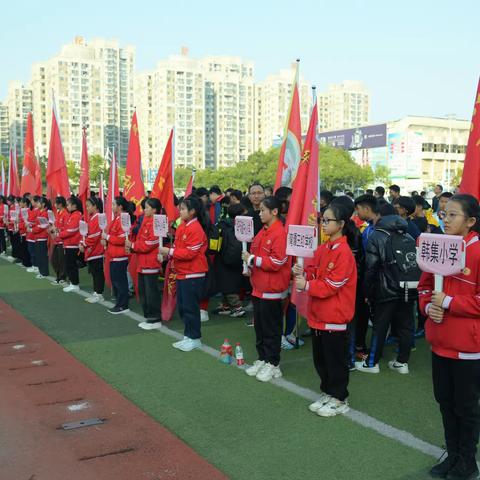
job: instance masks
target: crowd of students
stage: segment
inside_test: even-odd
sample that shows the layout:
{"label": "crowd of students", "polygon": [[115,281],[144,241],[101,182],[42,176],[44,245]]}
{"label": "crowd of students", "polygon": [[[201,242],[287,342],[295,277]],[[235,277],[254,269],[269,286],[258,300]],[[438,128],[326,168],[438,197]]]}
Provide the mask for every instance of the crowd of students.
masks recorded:
{"label": "crowd of students", "polygon": [[[87,302],[94,303],[102,300],[106,281],[112,285],[115,304],[108,312],[118,314],[128,312],[133,285],[138,293],[145,319],[140,328],[157,329],[162,319],[159,277],[167,267],[175,274],[178,312],[184,323],[184,337],[172,346],[186,352],[201,347],[201,322],[209,320],[209,313],[240,318],[252,308],[258,358],[246,370],[246,374],[264,382],[283,376],[280,367],[281,351],[303,343],[295,329],[295,306],[289,301],[293,288],[308,294],[307,335],[311,335],[313,362],[320,379],[320,396],[308,409],[320,416],[329,417],[348,412],[348,385],[350,372],[379,374],[385,343],[398,342],[398,355],[388,362],[388,368],[402,375],[409,374],[409,359],[415,340],[425,334],[432,347],[432,369],[434,392],[442,414],[448,457],[430,470],[433,476],[452,479],[467,479],[478,473],[475,458],[480,426],[480,213],[478,201],[473,196],[444,192],[438,184],[431,207],[425,197],[425,192],[402,196],[398,186],[391,185],[387,201],[383,186],[355,198],[351,192],[336,197],[329,191],[321,191],[318,221],[320,227],[319,244],[313,259],[306,268],[286,254],[287,233],[284,224],[288,211],[291,189],[282,187],[274,193],[259,183],[253,183],[245,194],[232,188],[224,192],[217,186],[196,188],[193,194],[178,201],[179,219],[171,227],[171,240],[161,244],[153,229],[153,216],[163,210],[158,199],[147,198],[142,201],[142,214],[135,216],[136,207],[121,196],[115,198],[113,220],[104,231],[97,220],[103,211],[103,201],[94,194],[86,203],[86,213],[77,197],[55,199],[55,222],[49,221],[50,200],[40,196],[0,197],[0,253],[5,254],[7,232],[15,259],[40,279],[49,275],[49,258],[55,274],[53,284],[62,286],[65,293],[79,290],[79,268],[86,264],[92,277],[93,291]],[[466,243],[466,266],[462,273],[445,279],[443,292],[434,291],[433,275],[420,272],[412,258],[415,254],[416,240],[422,232],[463,236]],[[239,214],[253,217],[255,238],[245,253],[234,233],[234,220]],[[131,215],[131,231],[123,231],[121,213]],[[88,224],[88,233],[82,237],[79,228],[83,213]],[[222,303],[212,308],[208,303],[219,295]],[[248,273],[243,273],[243,261],[248,265]],[[4,215],[5,204],[9,209],[9,215]],[[370,324],[373,332],[367,335]]]}

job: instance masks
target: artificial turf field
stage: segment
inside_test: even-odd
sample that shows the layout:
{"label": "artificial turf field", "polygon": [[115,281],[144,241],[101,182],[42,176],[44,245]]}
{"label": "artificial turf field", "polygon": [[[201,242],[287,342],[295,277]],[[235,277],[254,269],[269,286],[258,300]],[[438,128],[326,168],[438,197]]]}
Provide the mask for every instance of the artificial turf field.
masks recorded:
{"label": "artificial turf field", "polygon": [[[139,330],[136,320],[123,315],[113,316],[107,313],[105,306],[88,304],[78,294],[66,294],[46,280],[39,280],[18,266],[2,260],[0,264],[0,297],[51,337],[113,387],[172,432],[232,479],[416,479],[429,478],[426,472],[436,459],[362,426],[345,417],[321,418],[307,411],[308,401],[275,385],[261,383],[245,375],[241,370],[223,365],[216,359],[202,351],[183,353],[171,348],[172,338],[160,332]],[[402,376],[387,369],[386,362],[394,356],[393,347],[387,347],[379,376],[352,372],[350,382],[350,403],[353,408],[436,446],[443,445],[441,421],[432,393],[429,348],[422,338],[410,360],[410,375]],[[217,350],[225,338],[242,343],[247,363],[255,361],[254,330],[245,326],[245,320],[210,315],[210,321],[202,325],[203,342]],[[281,367],[286,379],[302,387],[317,391],[319,382],[312,364],[309,338],[300,350],[282,351]],[[91,291],[91,279],[86,270],[81,269],[80,285],[83,290]],[[183,326],[177,317],[167,327],[180,332]],[[140,306],[132,299],[130,309],[141,314]],[[217,305],[213,298],[211,307]]]}

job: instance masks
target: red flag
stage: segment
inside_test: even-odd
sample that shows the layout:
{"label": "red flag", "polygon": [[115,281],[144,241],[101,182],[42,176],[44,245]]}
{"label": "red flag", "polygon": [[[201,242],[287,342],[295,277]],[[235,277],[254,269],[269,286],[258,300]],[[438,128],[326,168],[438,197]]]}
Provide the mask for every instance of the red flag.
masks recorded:
{"label": "red flag", "polygon": [[178,217],[178,210],[174,203],[173,176],[173,140],[174,130],[172,129],[168,140],[151,194],[151,197],[159,199],[167,215],[169,222],[175,221]]}
{"label": "red flag", "polygon": [[104,210],[106,214],[107,222],[108,226],[112,222],[114,217],[113,206],[115,198],[119,196],[119,186],[117,165],[115,151],[113,151],[110,167],[108,188],[106,202],[105,200]]}
{"label": "red flag", "polygon": [[38,155],[38,151],[37,153],[37,157],[35,167],[35,180],[36,184],[35,191],[35,195],[42,195],[42,180],[40,162],[40,158]]}
{"label": "red flag", "polygon": [[[292,195],[286,222],[287,226],[291,224],[308,225],[317,227],[317,213],[319,206],[319,177],[318,170],[319,148],[317,136],[318,117],[317,102],[314,98],[314,105],[311,113],[311,117],[303,151],[301,163],[298,168],[298,172],[294,182]],[[291,300],[297,307],[298,313],[304,316],[307,316],[308,296],[303,292],[298,292],[294,288],[292,291]],[[306,258],[304,262],[305,268],[312,260]]]}
{"label": "red flag", "polygon": [[191,176],[186,188],[185,193],[185,198],[192,194],[194,181],[195,175],[195,171],[193,168]]}
{"label": "red flag", "polygon": [[53,99],[52,112],[52,120],[50,140],[46,178],[49,196],[52,201],[57,196],[62,196],[66,198],[70,197],[70,189],[68,180],[68,176],[63,148],[59,128],[54,100]]}
{"label": "red flag", "polygon": [[274,192],[281,186],[291,187],[295,178],[301,155],[301,125],[298,87],[299,67],[297,63],[295,78],[292,91],[292,95],[288,114],[284,136],[280,152],[279,161],[274,189]]}
{"label": "red flag", "polygon": [[145,196],[145,191],[142,177],[141,156],[138,127],[136,112],[135,111],[132,118],[125,175],[123,194],[128,201],[132,201],[137,205],[136,214],[140,215],[141,202]]}
{"label": "red flag", "polygon": [[171,260],[168,260],[166,268],[164,282],[164,286],[162,300],[161,309],[162,321],[170,321],[174,314],[176,306],[176,275],[171,266]]}
{"label": "red flag", "polygon": [[32,120],[32,113],[29,111],[27,118],[27,124],[24,148],[24,156],[21,183],[20,194],[23,195],[27,192],[37,196],[37,185],[36,178],[37,162],[35,158],[34,147],[33,125]]}
{"label": "red flag", "polygon": [[1,175],[0,191],[0,195],[5,196],[6,196],[7,188],[5,176],[4,162],[2,162]]}
{"label": "red flag", "polygon": [[103,174],[100,174],[100,179],[99,192],[99,196],[101,200],[103,205],[105,204],[104,190],[103,181]]}
{"label": "red flag", "polygon": [[466,152],[463,171],[462,178],[459,190],[461,194],[471,194],[480,200],[480,116],[479,112],[480,108],[480,79],[479,81],[475,101],[469,137]]}
{"label": "red flag", "polygon": [[17,155],[16,146],[14,151],[11,147],[10,151],[9,162],[8,183],[7,188],[7,196],[12,195],[18,197],[20,194],[19,182],[18,178]]}
{"label": "red flag", "polygon": [[79,188],[78,195],[82,203],[84,216],[87,218],[88,216],[86,212],[86,201],[90,196],[89,164],[87,147],[86,130],[87,129],[83,128],[82,143],[81,166],[81,171]]}

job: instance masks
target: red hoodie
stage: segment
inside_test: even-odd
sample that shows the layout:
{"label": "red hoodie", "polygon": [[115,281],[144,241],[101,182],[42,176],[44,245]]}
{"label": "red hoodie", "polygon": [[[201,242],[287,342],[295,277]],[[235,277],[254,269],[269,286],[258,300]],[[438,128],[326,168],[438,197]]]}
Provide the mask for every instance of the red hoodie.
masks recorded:
{"label": "red hoodie", "polygon": [[343,331],[347,329],[347,324],[352,320],[355,310],[357,272],[355,259],[344,235],[341,238],[332,242],[328,241],[317,248],[311,265],[306,268],[307,283],[306,288],[309,297],[308,312],[307,318],[309,327],[318,330],[326,330]]}
{"label": "red hoodie", "polygon": [[153,223],[153,217],[149,217],[145,216],[137,233],[135,241],[132,244],[131,250],[137,254],[137,273],[148,274],[157,274],[160,272],[161,266],[158,260],[159,246],[159,238],[154,234]]}
{"label": "red hoodie", "polygon": [[[462,274],[444,277],[443,290],[447,296],[443,303],[445,310],[442,323],[436,323],[428,317],[425,325],[426,337],[430,344],[433,352],[440,356],[455,359],[476,360],[480,359],[480,243],[477,232],[470,232],[464,239],[466,243],[466,266]],[[434,275],[429,273],[423,273],[418,286],[421,310],[427,316],[431,301],[431,297],[434,286]]]}
{"label": "red hoodie", "polygon": [[59,232],[59,235],[62,240],[65,249],[71,249],[78,248],[81,238],[79,230],[79,223],[82,218],[82,214],[79,210],[75,210],[69,214],[65,224],[65,228]]}
{"label": "red hoodie", "polygon": [[105,249],[101,243],[102,237],[101,238],[102,232],[98,224],[98,213],[90,217],[88,224],[88,233],[84,241],[81,242],[85,247],[84,255],[85,261],[90,261],[96,259],[103,258]]}
{"label": "red hoodie", "polygon": [[264,226],[255,237],[251,246],[251,255],[248,262],[251,269],[251,283],[253,288],[252,295],[259,298],[272,300],[279,299],[287,298],[290,280],[291,264],[291,260],[286,254],[286,244],[287,236],[285,228],[281,221],[277,220],[269,227]]}

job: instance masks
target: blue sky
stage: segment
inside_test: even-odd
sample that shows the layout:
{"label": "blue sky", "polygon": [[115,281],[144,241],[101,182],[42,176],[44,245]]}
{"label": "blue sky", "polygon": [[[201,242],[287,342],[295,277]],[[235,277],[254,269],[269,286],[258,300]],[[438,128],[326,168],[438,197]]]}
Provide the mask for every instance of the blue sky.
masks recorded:
{"label": "blue sky", "polygon": [[480,0],[407,0],[392,2],[387,0],[285,1],[243,0],[239,2],[210,0],[198,1],[177,0],[168,2],[141,1],[125,2],[105,0],[74,2],[27,1],[23,2],[3,2],[2,7],[2,27],[0,31],[2,67],[0,71],[0,98],[5,98],[9,80],[27,81],[30,77],[30,67],[33,62],[48,59],[75,36],[116,38],[122,43],[136,46],[137,70],[151,69],[158,60],[179,51],[182,44],[189,47],[191,56],[196,57],[211,54],[237,55],[255,61],[255,76],[257,80],[288,66],[298,56],[301,60],[301,73],[322,91],[329,83],[349,79],[363,80],[371,92],[371,122],[392,120],[408,114],[441,116],[453,112],[460,118],[470,118],[480,69]]}

